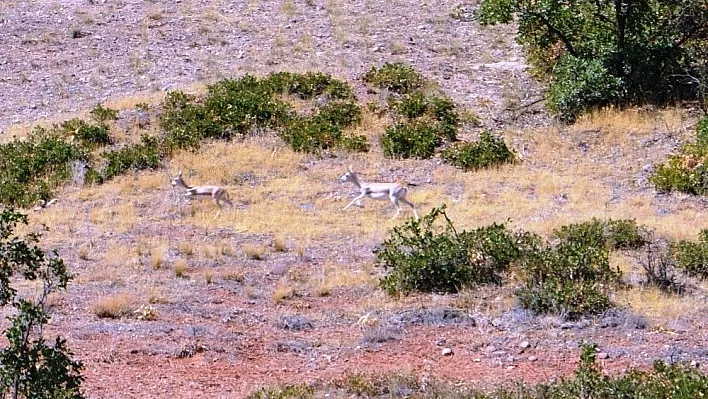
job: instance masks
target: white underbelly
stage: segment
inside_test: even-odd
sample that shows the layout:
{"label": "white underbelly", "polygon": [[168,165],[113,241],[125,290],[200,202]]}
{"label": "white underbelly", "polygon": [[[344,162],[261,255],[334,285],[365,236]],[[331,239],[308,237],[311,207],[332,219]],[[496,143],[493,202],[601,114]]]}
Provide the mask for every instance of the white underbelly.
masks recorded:
{"label": "white underbelly", "polygon": [[370,192],[369,197],[375,200],[389,200],[389,194],[387,193],[371,193]]}

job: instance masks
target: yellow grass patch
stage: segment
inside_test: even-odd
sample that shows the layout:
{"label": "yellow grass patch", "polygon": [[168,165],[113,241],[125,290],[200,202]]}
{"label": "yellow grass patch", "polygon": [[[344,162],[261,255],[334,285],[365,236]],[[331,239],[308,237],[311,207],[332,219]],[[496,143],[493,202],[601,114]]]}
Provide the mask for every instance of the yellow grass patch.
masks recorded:
{"label": "yellow grass patch", "polygon": [[118,318],[129,315],[136,309],[136,301],[134,296],[130,294],[119,294],[107,298],[101,299],[93,303],[92,308],[93,313],[100,318]]}
{"label": "yellow grass patch", "polygon": [[652,287],[634,287],[627,290],[619,291],[613,295],[613,299],[617,305],[628,305],[631,309],[647,318],[652,326],[656,327],[671,328],[672,323],[680,319],[694,316],[700,313],[704,310],[704,304],[691,296],[682,296],[664,293],[660,289]]}

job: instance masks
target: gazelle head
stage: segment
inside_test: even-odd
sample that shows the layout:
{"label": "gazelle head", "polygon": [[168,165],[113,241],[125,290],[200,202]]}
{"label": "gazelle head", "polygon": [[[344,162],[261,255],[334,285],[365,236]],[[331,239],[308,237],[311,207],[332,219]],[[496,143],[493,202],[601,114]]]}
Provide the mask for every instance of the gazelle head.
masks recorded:
{"label": "gazelle head", "polygon": [[351,168],[351,166],[348,166],[347,168],[347,172],[346,172],[339,178],[340,182],[345,183],[349,181],[354,181],[354,173]]}
{"label": "gazelle head", "polygon": [[182,173],[181,169],[178,173],[178,175],[173,178],[172,179],[171,184],[174,186],[179,186],[183,187],[187,185],[186,184],[183,180],[182,177]]}

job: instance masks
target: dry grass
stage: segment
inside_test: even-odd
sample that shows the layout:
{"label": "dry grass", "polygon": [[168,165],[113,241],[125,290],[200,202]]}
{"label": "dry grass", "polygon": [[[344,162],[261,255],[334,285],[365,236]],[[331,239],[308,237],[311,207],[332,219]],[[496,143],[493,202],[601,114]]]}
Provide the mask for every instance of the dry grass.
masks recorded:
{"label": "dry grass", "polygon": [[266,247],[262,246],[248,244],[243,246],[243,251],[244,255],[249,259],[254,260],[265,260],[266,251],[267,251]]}
{"label": "dry grass", "polygon": [[618,306],[628,306],[637,313],[646,317],[651,325],[656,328],[672,329],[675,323],[684,322],[702,314],[705,310],[705,304],[690,295],[683,296],[666,293],[655,287],[634,287],[627,290],[615,292],[613,299]]}
{"label": "dry grass", "polygon": [[286,300],[293,298],[295,296],[296,292],[295,288],[291,285],[280,281],[273,291],[271,296],[273,300],[276,304],[280,304]]}
{"label": "dry grass", "polygon": [[136,302],[135,297],[131,294],[120,294],[99,300],[92,305],[92,310],[95,315],[100,318],[120,318],[131,314],[136,306]]}
{"label": "dry grass", "polygon": [[335,264],[331,262],[323,266],[320,272],[313,275],[308,276],[308,283],[312,290],[320,296],[327,296],[331,294],[332,290],[339,288],[345,288],[365,285],[375,285],[376,280],[372,273],[370,266],[366,265],[365,269],[355,270],[352,265],[345,265]]}
{"label": "dry grass", "polygon": [[189,268],[188,262],[184,259],[179,259],[175,261],[173,268],[174,273],[176,277],[183,278],[187,277],[187,273]]}

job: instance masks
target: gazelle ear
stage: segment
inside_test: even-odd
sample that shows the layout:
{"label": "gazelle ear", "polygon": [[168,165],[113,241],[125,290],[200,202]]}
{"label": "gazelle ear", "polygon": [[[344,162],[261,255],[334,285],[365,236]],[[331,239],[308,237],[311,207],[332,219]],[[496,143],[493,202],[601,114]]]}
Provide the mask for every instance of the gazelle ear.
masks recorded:
{"label": "gazelle ear", "polygon": [[348,173],[349,172],[353,172],[352,170],[352,166],[351,165],[347,166]]}
{"label": "gazelle ear", "polygon": [[180,169],[178,172],[178,177],[181,177],[182,176],[182,172]]}

